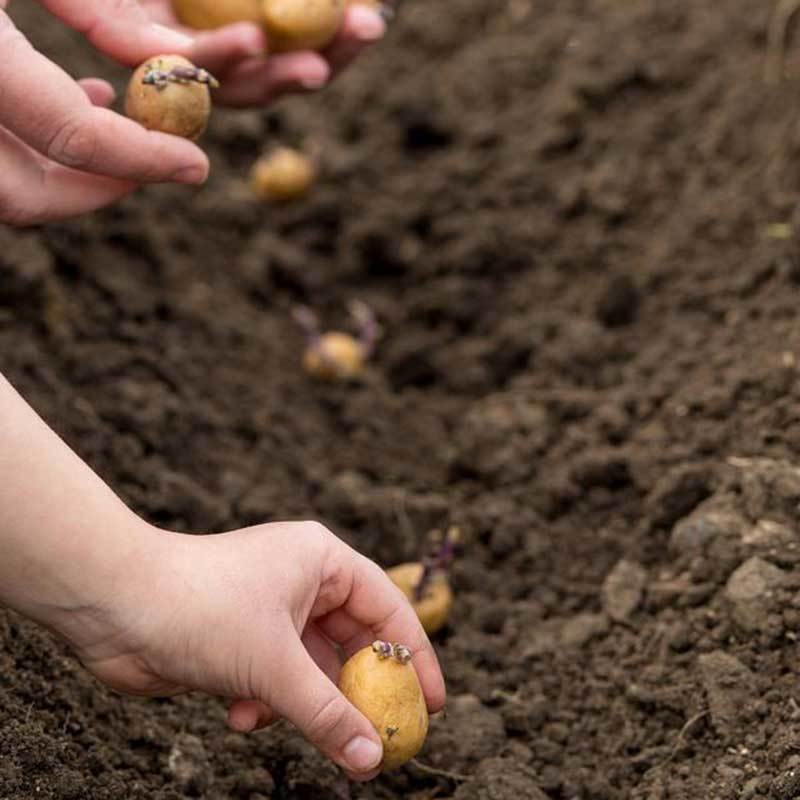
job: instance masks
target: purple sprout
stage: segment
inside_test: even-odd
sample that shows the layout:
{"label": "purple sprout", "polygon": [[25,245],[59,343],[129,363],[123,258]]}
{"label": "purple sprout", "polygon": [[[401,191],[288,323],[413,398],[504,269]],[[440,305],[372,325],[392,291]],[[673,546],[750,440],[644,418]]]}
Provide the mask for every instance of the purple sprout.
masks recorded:
{"label": "purple sprout", "polygon": [[410,649],[404,645],[400,644],[394,644],[380,640],[376,640],[372,645],[372,649],[378,656],[380,660],[393,658],[402,664],[406,664],[410,662],[412,658],[412,654]]}
{"label": "purple sprout", "polygon": [[460,538],[460,530],[455,527],[451,527],[433,552],[425,557],[422,562],[423,566],[423,571],[419,581],[414,590],[414,600],[419,603],[425,595],[434,577],[438,574],[447,572],[455,559]]}
{"label": "purple sprout", "polygon": [[206,85],[214,89],[219,88],[219,82],[207,70],[191,66],[178,65],[167,71],[161,70],[151,65],[147,69],[142,80],[144,84],[152,85],[159,89],[163,89],[170,83],[185,83],[194,82]]}

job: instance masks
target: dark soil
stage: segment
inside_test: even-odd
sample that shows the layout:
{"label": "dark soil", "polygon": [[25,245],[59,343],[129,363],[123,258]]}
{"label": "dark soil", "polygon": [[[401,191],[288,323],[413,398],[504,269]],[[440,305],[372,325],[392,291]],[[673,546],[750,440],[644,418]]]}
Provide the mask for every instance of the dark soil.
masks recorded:
{"label": "dark soil", "polygon": [[[390,38],[326,93],[279,103],[267,114],[218,115],[208,142],[216,169],[204,191],[155,188],[92,218],[31,233],[0,231],[0,348],[3,371],[55,428],[144,516],[156,523],[200,533],[275,519],[316,517],[383,565],[409,559],[431,527],[458,523],[466,536],[465,553],[453,571],[458,601],[451,627],[437,642],[450,687],[449,715],[436,722],[421,761],[464,778],[431,775],[412,766],[365,787],[353,786],[286,727],[246,738],[225,731],[222,704],[199,696],[167,701],[124,700],[98,687],[49,636],[11,614],[0,614],[0,798],[215,798],[538,800],[800,798],[800,704],[795,700],[800,616],[800,326],[800,245],[791,230],[800,180],[800,91],[796,78],[770,89],[761,80],[769,3],[629,0],[407,0]],[[303,340],[289,317],[293,304],[309,303],[336,326],[353,297],[373,305],[386,330],[368,380],[354,386],[318,386],[298,366]],[[253,204],[243,180],[250,161],[268,141],[305,141],[323,153],[325,179],[309,202],[276,211]],[[15,2],[14,12],[43,46],[77,75],[112,71],[34,10]]]}

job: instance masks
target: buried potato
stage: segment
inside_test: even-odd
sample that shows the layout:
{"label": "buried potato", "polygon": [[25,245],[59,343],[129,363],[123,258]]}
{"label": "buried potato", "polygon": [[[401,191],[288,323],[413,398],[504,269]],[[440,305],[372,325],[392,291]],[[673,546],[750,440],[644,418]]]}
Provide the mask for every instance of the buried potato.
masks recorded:
{"label": "buried potato", "polygon": [[339,680],[339,688],[345,696],[372,724],[382,739],[384,751],[382,771],[395,770],[415,757],[425,742],[429,723],[428,712],[421,686],[411,659],[412,653],[402,645],[377,641],[353,655],[343,666]]}
{"label": "buried potato", "polygon": [[357,378],[363,373],[367,358],[364,346],[356,337],[344,332],[333,331],[321,334],[317,342],[307,348],[303,356],[303,368],[309,374],[322,380],[331,382],[352,380]]}
{"label": "buried potato", "polygon": [[140,65],[131,77],[125,98],[125,114],[148,129],[180,136],[192,140],[198,139],[206,129],[211,112],[212,106],[209,88],[218,86],[217,82],[207,71],[195,67],[189,60],[177,55],[161,55],[152,58]]}
{"label": "buried potato", "polygon": [[380,336],[381,329],[371,309],[361,301],[352,301],[349,305],[350,315],[360,330],[357,337],[345,332],[337,331],[321,332],[317,315],[308,307],[296,307],[292,314],[306,334],[306,346],[302,361],[304,370],[315,378],[330,382],[347,382],[360,378]]}

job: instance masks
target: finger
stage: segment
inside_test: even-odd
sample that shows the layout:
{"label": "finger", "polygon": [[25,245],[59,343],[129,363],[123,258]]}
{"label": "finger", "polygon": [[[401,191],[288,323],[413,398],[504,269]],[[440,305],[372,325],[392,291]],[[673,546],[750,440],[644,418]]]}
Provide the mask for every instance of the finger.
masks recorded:
{"label": "finger", "polygon": [[377,636],[369,627],[355,620],[341,609],[338,609],[315,622],[326,637],[338,643],[348,658],[363,648],[371,644],[376,640]]}
{"label": "finger", "polygon": [[88,78],[77,81],[89,99],[93,106],[108,107],[114,102],[116,95],[115,91],[111,84],[104,80],[93,78]]}
{"label": "finger", "polygon": [[128,194],[136,188],[136,184],[83,173],[48,162],[7,131],[0,127],[0,222],[21,226],[25,226],[77,216],[111,204]]}
{"label": "finger", "polygon": [[212,73],[224,83],[228,80],[228,71],[234,66],[245,60],[255,57],[263,58],[267,46],[263,31],[257,26],[250,23],[237,23],[210,32],[200,32],[196,34],[192,60]]}
{"label": "finger", "polygon": [[0,104],[0,123],[26,143],[48,158],[74,169],[138,183],[173,181],[183,183],[202,183],[207,176],[208,162],[204,153],[193,144],[180,138],[147,131],[135,123],[104,108],[94,107],[80,86],[58,67],[34,50],[28,42],[14,27],[6,15],[0,12],[0,84],[3,98]]}
{"label": "finger", "polygon": [[292,643],[289,637],[283,657],[283,667],[277,675],[272,675],[268,701],[269,705],[294,724],[313,745],[357,779],[366,780],[375,775],[383,756],[382,744],[372,725],[345,697],[317,665],[298,638]]}
{"label": "finger", "polygon": [[265,728],[277,721],[279,717],[270,707],[256,700],[236,700],[230,704],[227,715],[227,723],[231,729],[241,733],[250,733]]}
{"label": "finger", "polygon": [[[256,700],[236,700],[230,704],[227,719],[228,723],[231,728],[239,732],[248,733],[264,728],[278,720],[279,716],[268,706]],[[333,645],[320,631],[315,624],[311,623],[306,629],[302,637],[302,642],[314,661],[332,682],[337,683],[341,665],[339,657]]]}
{"label": "finger", "polygon": [[[446,694],[444,682],[436,654],[416,614],[406,598],[377,564],[358,554],[353,555],[357,559],[349,596],[340,606],[342,612],[371,631],[377,639],[403,644],[411,650],[415,667],[429,708],[434,713],[444,706]],[[337,609],[325,609],[326,616]]]}
{"label": "finger", "polygon": [[360,4],[356,4],[349,7],[342,26],[336,38],[326,51],[325,55],[334,72],[338,72],[348,65],[363,51],[365,47],[383,38],[387,30],[387,25],[380,13],[374,9]]}
{"label": "finger", "polygon": [[82,34],[97,48],[120,62],[130,65],[137,65],[152,56],[161,53],[171,53],[190,56],[194,45],[193,37],[163,25],[153,23],[137,0],[117,0],[111,4],[106,0],[37,0],[40,4],[70,27]]}
{"label": "finger", "polygon": [[300,52],[273,56],[267,59],[249,59],[236,66],[226,75],[221,89],[218,94],[219,100],[224,104],[235,107],[248,107],[264,105],[282,94],[291,91],[319,89],[326,84],[330,76],[331,70],[325,59],[317,53],[307,52]]}

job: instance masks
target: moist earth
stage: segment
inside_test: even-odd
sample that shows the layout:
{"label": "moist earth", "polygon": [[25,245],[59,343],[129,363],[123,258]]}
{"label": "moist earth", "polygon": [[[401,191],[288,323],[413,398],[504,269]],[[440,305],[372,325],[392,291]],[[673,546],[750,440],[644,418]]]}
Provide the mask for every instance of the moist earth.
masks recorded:
{"label": "moist earth", "polygon": [[[800,43],[789,37],[786,81],[769,87],[762,78],[770,2],[695,0],[449,0],[447,5],[405,0],[388,38],[322,94],[279,101],[266,113],[217,113],[207,139],[214,175],[204,189],[152,188],[85,220],[28,231],[0,230],[0,347],[2,370],[51,425],[146,519],[191,534],[289,518],[317,518],[385,566],[415,558],[431,528],[460,525],[465,545],[451,576],[458,598],[449,628],[435,640],[451,692],[446,716],[435,721],[420,762],[365,786],[353,785],[285,725],[248,737],[226,731],[222,702],[197,696],[162,701],[121,698],[98,686],[52,637],[11,613],[0,612],[0,799],[222,799],[675,800],[800,797],[800,706],[796,698],[800,617],[800,384],[798,380],[800,273],[796,204],[800,178]],[[301,302],[316,308],[327,326],[340,327],[352,299],[368,302],[385,332],[366,379],[354,385],[319,385],[300,369],[303,339],[290,314]],[[246,186],[247,169],[263,147],[298,143],[320,154],[323,177],[308,201],[278,209],[255,203]],[[14,2],[10,11],[43,49],[76,75],[124,76],[29,4]]]}

